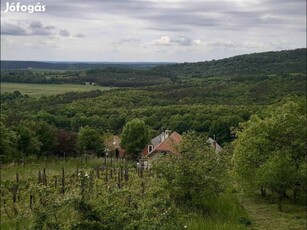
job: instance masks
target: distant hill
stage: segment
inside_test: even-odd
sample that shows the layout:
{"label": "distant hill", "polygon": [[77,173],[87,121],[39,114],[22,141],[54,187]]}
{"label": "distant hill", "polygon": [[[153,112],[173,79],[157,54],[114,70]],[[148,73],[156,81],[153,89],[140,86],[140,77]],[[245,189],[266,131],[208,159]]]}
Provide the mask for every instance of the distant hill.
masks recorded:
{"label": "distant hill", "polygon": [[[84,84],[84,82],[94,82],[99,85],[104,86],[129,87],[137,87],[172,84],[200,84],[200,78],[201,81],[213,79],[215,81],[224,81],[228,79],[237,82],[255,81],[264,80],[271,78],[284,80],[295,77],[296,81],[301,81],[306,79],[306,48],[293,50],[247,54],[224,59],[193,63],[170,64],[164,63],[64,63],[13,61],[1,61],[1,82],[36,83],[67,83]],[[65,70],[63,71],[50,71],[52,70]],[[208,84],[203,81],[202,84]]]}
{"label": "distant hill", "polygon": [[60,70],[78,70],[82,69],[103,68],[110,67],[121,68],[144,69],[154,67],[160,65],[170,64],[171,63],[166,63],[136,62],[126,62],[128,63],[123,62],[113,63],[114,62],[106,63],[102,63],[94,62],[96,63],[76,62],[49,62],[27,61],[7,61],[3,60],[5,61],[1,61],[1,69],[37,69]]}
{"label": "distant hill", "polygon": [[246,74],[250,75],[259,74],[277,74],[302,72],[306,72],[306,48],[302,48],[300,49],[248,54],[241,55],[223,59],[193,63],[176,63],[178,64],[161,62],[154,63],[150,62],[131,62],[123,63],[91,62],[48,62],[26,61],[1,61],[1,69],[39,69],[62,70],[72,70],[89,69],[106,68],[110,67],[115,68],[146,69],[152,68],[148,71],[159,75],[160,76],[180,76],[184,75],[199,76],[210,76],[237,75]]}
{"label": "distant hill", "polygon": [[279,75],[291,73],[306,73],[306,48],[300,48],[302,49],[289,50],[274,52],[255,53],[236,56],[219,60],[206,61],[204,62],[175,64],[163,66],[158,66],[150,70],[149,71],[170,76],[191,76],[195,77],[210,76],[229,76],[269,74],[279,74]]}

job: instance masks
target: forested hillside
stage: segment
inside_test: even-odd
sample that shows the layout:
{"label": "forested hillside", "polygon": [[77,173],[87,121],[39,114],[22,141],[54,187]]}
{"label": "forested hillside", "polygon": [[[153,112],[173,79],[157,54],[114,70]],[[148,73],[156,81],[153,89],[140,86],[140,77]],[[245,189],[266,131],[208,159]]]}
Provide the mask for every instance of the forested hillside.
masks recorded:
{"label": "forested hillside", "polygon": [[293,73],[304,73],[306,70],[306,47],[301,49],[290,50],[275,52],[271,52],[248,54],[217,60],[203,62],[193,63],[173,64],[175,65],[160,66],[153,68],[152,71],[155,71],[161,74],[163,73],[169,76],[186,76],[186,75],[195,77],[226,76],[235,76],[242,77],[242,75],[250,75],[255,76],[275,74],[282,75]]}
{"label": "forested hillside", "polygon": [[[98,90],[87,93],[69,93],[49,97],[35,98],[27,97],[17,93],[11,94],[2,94],[1,98],[2,110],[6,122],[10,126],[22,120],[44,121],[59,128],[77,132],[82,125],[92,127],[102,132],[120,133],[124,124],[134,118],[141,118],[154,130],[172,129],[182,133],[189,130],[194,130],[211,136],[215,135],[221,144],[229,142],[233,139],[230,129],[237,126],[240,122],[248,120],[251,115],[268,105],[278,102],[285,97],[294,96],[306,96],[306,49],[297,49],[297,50],[244,55],[217,61],[161,66],[148,70],[138,70],[117,68],[93,69],[84,71],[40,72],[33,72],[29,70],[24,70],[17,72],[5,70],[9,74],[2,77],[2,81],[27,82],[38,82],[42,83],[55,82],[83,83],[85,81],[94,81],[98,84],[105,85],[114,85],[122,87],[104,92]],[[204,70],[201,75],[199,70]]]}
{"label": "forested hillside", "polygon": [[[1,186],[1,229],[75,229],[160,229],[164,230],[199,229],[225,230],[232,229],[303,229],[306,224],[306,82],[306,48],[286,51],[244,55],[231,58],[206,62],[178,64],[145,68],[107,66],[96,68],[67,70],[51,69],[1,69],[1,82],[11,82],[1,86],[27,85],[25,93],[12,90],[1,94],[0,142],[1,152],[0,160],[3,179]],[[141,158],[141,151],[151,139],[166,130],[174,131],[182,135],[182,141],[176,148],[176,154],[162,152],[154,159],[150,168],[134,161]],[[42,93],[31,96],[26,94],[41,86],[60,87],[65,83],[69,86],[90,87],[96,91],[70,92],[48,96]],[[125,151],[122,158],[111,153],[108,144],[114,145],[116,138],[122,141],[120,147]],[[223,148],[218,152],[207,143],[209,137],[214,138]],[[106,91],[97,89],[97,85],[108,86]]]}
{"label": "forested hillside", "polygon": [[[3,61],[1,69],[1,82],[47,83],[71,83],[82,84],[85,82],[94,82],[102,86],[137,87],[166,84],[179,84],[188,77],[186,83],[205,81],[204,84],[207,85],[216,80],[226,82],[232,81],[236,82],[245,81],[274,81],[278,82],[283,81],[304,81],[306,69],[306,49],[296,49],[296,50],[250,54],[244,55],[218,60],[194,63],[187,63],[168,65],[159,65],[159,63],[149,64],[134,64],[130,63],[124,64],[73,64],[63,63],[55,64],[49,63],[46,67],[42,63],[38,63],[42,69],[48,68],[50,70],[23,69],[17,68],[19,66],[30,66],[29,62],[19,62],[13,63]],[[69,68],[69,71],[62,71]],[[205,82],[209,78],[209,82]]]}

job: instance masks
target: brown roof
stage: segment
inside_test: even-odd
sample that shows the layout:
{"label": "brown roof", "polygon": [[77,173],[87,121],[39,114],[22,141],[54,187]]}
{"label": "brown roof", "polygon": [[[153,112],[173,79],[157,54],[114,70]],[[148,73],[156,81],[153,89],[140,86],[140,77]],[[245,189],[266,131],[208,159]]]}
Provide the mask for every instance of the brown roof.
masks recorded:
{"label": "brown roof", "polygon": [[154,149],[149,155],[152,153],[159,152],[166,152],[177,153],[178,151],[176,147],[178,146],[178,145],[182,140],[182,136],[176,132],[173,132],[171,135],[158,145]]}

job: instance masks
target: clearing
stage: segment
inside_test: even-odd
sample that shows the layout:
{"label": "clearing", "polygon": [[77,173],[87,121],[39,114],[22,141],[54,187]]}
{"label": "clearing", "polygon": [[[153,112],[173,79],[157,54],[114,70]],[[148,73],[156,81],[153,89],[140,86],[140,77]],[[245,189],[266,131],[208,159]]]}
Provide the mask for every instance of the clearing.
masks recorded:
{"label": "clearing", "polygon": [[88,85],[66,84],[39,84],[17,83],[13,83],[1,82],[1,94],[8,92],[10,93],[11,92],[18,91],[23,94],[26,94],[30,96],[45,96],[61,94],[69,92],[85,92],[99,89],[100,90],[109,90],[113,87],[107,87]]}

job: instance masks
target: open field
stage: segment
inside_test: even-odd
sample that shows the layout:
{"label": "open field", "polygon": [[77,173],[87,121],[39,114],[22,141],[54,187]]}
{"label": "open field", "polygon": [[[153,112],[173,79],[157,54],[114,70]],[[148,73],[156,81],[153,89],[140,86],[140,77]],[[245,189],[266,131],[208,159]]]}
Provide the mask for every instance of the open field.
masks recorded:
{"label": "open field", "polygon": [[1,94],[8,92],[12,92],[17,91],[21,92],[22,94],[26,94],[30,96],[47,96],[51,95],[62,94],[68,92],[85,92],[98,89],[101,90],[108,90],[112,88],[108,87],[105,87],[88,85],[66,84],[39,84],[17,83],[11,83],[1,82]]}

